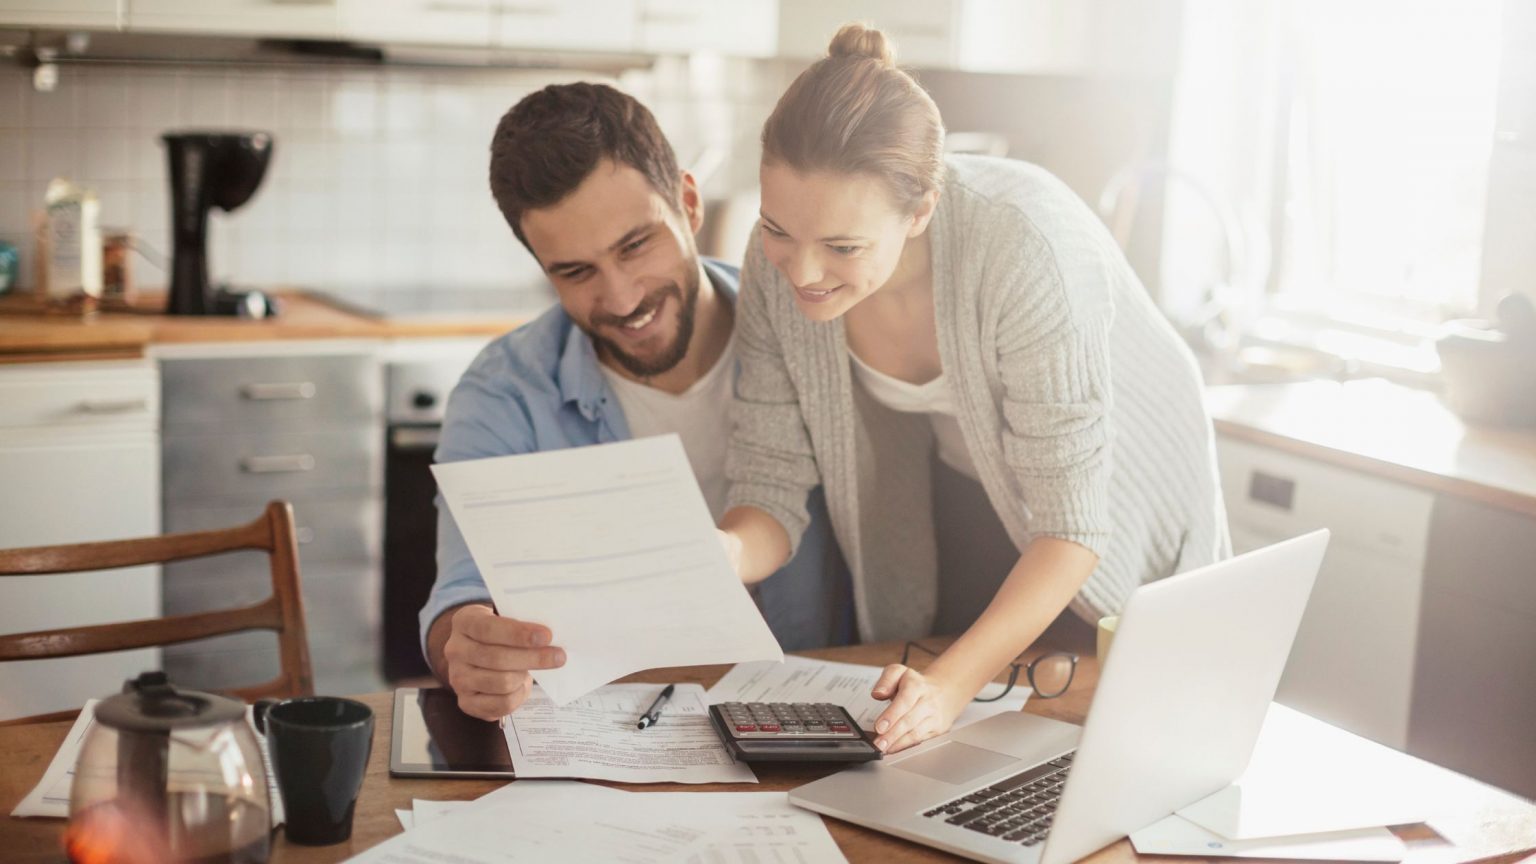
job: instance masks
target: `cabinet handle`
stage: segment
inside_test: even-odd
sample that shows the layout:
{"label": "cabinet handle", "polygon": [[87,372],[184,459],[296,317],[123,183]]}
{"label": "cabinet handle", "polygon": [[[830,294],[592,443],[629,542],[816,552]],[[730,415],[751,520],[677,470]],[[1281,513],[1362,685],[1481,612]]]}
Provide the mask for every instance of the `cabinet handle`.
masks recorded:
{"label": "cabinet handle", "polygon": [[399,427],[391,430],[390,437],[391,444],[395,449],[410,450],[435,449],[439,442],[440,436],[439,429],[434,427]]}
{"label": "cabinet handle", "polygon": [[313,398],[317,392],[314,382],[305,382],[256,383],[243,385],[240,391],[242,398],[253,401],[304,400]]}
{"label": "cabinet handle", "polygon": [[306,472],[314,469],[316,463],[314,457],[308,454],[296,454],[294,455],[254,456],[243,457],[240,461],[240,470],[244,473],[254,474],[293,473]]}
{"label": "cabinet handle", "polygon": [[137,398],[116,400],[89,400],[83,401],[76,407],[80,413],[98,415],[106,415],[132,413],[147,411],[149,407],[148,399],[141,397]]}
{"label": "cabinet handle", "polygon": [[1262,502],[1287,511],[1292,509],[1296,484],[1294,480],[1255,470],[1251,473],[1248,494],[1250,499]]}

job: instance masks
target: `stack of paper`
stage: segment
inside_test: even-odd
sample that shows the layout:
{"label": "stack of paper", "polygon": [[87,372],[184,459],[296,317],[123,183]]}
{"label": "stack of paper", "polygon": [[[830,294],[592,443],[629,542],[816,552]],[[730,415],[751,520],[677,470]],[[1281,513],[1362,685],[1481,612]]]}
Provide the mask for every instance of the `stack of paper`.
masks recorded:
{"label": "stack of paper", "polygon": [[1276,703],[1270,709],[1248,768],[1235,783],[1130,836],[1138,853],[1243,857],[1375,861],[1400,861],[1409,850],[1386,826],[1425,823],[1441,835],[1447,848],[1463,839],[1455,825],[1460,818],[1492,809],[1536,814],[1531,804],[1456,773],[1360,737]]}
{"label": "stack of paper", "polygon": [[814,864],[846,861],[818,816],[792,807],[783,793],[631,793],[588,784],[558,781],[514,782],[473,802],[414,802],[414,828],[350,860],[366,864],[433,864],[449,859],[464,864],[516,861],[597,860],[650,864],[661,862],[768,864]]}
{"label": "stack of paper", "polygon": [[474,803],[469,801],[433,801],[413,798],[412,809],[396,809],[395,813],[403,828],[409,831],[417,825],[432,821]]}

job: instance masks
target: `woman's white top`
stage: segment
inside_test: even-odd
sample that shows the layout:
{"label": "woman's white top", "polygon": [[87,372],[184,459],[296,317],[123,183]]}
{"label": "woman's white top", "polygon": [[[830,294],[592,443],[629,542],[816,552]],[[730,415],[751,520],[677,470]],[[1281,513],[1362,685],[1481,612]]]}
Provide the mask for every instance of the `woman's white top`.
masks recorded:
{"label": "woman's white top", "polygon": [[888,408],[902,413],[923,413],[929,416],[935,436],[939,458],[947,465],[973,479],[981,480],[965,442],[950,387],[944,373],[923,384],[914,384],[889,375],[872,367],[850,349],[848,353],[853,361],[856,378],[876,401]]}

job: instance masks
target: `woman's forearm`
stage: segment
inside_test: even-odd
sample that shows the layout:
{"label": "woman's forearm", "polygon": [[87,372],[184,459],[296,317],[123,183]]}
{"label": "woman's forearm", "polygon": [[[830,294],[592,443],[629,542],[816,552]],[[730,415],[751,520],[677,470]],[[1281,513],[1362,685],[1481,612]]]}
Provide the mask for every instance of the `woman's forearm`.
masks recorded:
{"label": "woman's forearm", "polygon": [[743,583],[751,586],[762,581],[782,567],[789,559],[791,547],[789,535],[779,521],[764,511],[755,507],[741,506],[730,509],[724,516],[719,527],[726,536],[728,553]]}
{"label": "woman's forearm", "polygon": [[926,671],[927,677],[941,681],[957,700],[969,700],[1033,642],[1066,607],[1096,567],[1099,557],[1087,548],[1070,541],[1041,536],[1030,543],[982,614]]}

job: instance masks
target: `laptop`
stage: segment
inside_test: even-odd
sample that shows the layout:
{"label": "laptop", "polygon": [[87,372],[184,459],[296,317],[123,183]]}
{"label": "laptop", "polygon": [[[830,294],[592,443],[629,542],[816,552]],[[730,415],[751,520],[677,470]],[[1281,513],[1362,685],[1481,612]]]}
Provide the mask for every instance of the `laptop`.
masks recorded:
{"label": "laptop", "polygon": [[1110,660],[1104,664],[1087,722],[1083,728],[1022,712],[1006,712],[935,738],[905,752],[835,774],[790,791],[791,804],[980,861],[1061,864],[1081,858],[1229,785],[1246,767],[1281,676],[1328,542],[1328,531],[1322,530],[1143,586],[1132,594],[1122,613]]}

